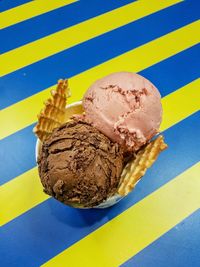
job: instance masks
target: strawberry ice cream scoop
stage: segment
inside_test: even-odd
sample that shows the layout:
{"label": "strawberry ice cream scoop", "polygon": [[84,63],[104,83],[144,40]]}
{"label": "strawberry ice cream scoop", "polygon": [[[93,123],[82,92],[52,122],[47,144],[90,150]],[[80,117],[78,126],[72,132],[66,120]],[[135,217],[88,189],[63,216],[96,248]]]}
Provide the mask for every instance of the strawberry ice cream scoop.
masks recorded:
{"label": "strawberry ice cream scoop", "polygon": [[83,99],[83,105],[85,112],[84,119],[115,142],[119,143],[123,147],[125,151],[136,151],[147,142],[158,132],[162,117],[162,112],[161,97],[157,88],[149,81],[145,78],[137,74],[129,72],[117,72],[109,75],[95,82],[87,91]]}

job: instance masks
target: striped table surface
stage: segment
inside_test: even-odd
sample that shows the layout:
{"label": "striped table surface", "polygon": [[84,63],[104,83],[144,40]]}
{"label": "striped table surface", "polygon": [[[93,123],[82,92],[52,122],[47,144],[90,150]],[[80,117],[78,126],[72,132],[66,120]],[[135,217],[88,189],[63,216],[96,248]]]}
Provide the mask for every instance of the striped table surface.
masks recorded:
{"label": "striped table surface", "polygon": [[[191,267],[200,266],[200,95],[200,11],[200,2],[196,0],[141,0],[137,1],[125,0],[57,0],[53,1],[49,0],[1,0],[0,7],[1,44],[0,71],[1,76],[0,85],[0,219],[0,267],[27,266],[109,267],[115,266],[158,267]],[[72,95],[70,102],[80,100],[85,91],[92,82],[109,73],[123,70],[137,72],[149,79],[158,87],[161,93],[164,113],[161,130],[169,147],[160,157],[143,178],[134,191],[112,208],[100,210],[78,210],[66,206],[44,194],[38,176],[35,159],[35,147],[36,139],[32,132],[36,119],[36,115],[42,107],[44,100],[49,97],[50,88],[54,87],[59,78],[69,78]]]}

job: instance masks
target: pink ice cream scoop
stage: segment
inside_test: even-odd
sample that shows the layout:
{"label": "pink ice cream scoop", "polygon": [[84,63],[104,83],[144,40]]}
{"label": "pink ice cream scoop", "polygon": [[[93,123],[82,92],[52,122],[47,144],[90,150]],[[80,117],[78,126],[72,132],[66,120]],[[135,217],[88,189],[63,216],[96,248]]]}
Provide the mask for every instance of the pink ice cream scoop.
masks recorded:
{"label": "pink ice cream scoop", "polygon": [[129,72],[117,72],[109,75],[95,82],[87,91],[83,99],[83,105],[85,112],[85,120],[107,136],[112,140],[122,145],[126,151],[136,151],[154,136],[158,131],[162,117],[162,112],[161,97],[157,88],[149,81],[143,77],[137,74]]}

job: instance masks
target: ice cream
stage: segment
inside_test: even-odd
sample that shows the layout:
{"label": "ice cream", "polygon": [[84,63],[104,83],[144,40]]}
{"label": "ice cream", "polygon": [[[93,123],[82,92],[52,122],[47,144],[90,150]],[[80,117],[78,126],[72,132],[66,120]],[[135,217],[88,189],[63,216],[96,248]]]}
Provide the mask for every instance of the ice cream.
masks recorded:
{"label": "ice cream", "polygon": [[111,74],[95,82],[87,91],[83,99],[83,105],[85,112],[84,118],[83,119],[110,138],[113,141],[119,143],[122,148],[126,151],[135,151],[150,140],[158,131],[162,117],[162,110],[160,93],[152,83],[143,77],[137,74],[129,72],[120,72]]}
{"label": "ice cream", "polygon": [[59,80],[56,90],[51,90],[51,97],[46,102],[38,117],[38,122],[34,128],[35,133],[39,139],[37,153],[37,159],[40,177],[45,192],[65,204],[80,208],[107,207],[112,205],[133,190],[136,184],[156,160],[160,152],[167,147],[162,136],[150,140],[158,131],[162,115],[162,109],[159,92],[153,84],[139,75],[128,72],[121,72],[112,74],[94,83],[85,94],[83,104],[78,102],[68,106],[67,101],[70,94],[67,80]]}
{"label": "ice cream", "polygon": [[108,138],[93,127],[83,122],[70,121],[55,129],[48,139],[44,141],[38,160],[39,172],[42,184],[46,193],[54,197],[58,200],[66,204],[81,207],[90,207],[95,206],[107,199],[110,196],[116,193],[118,187],[123,166],[123,154],[122,150],[118,144],[113,142]]}

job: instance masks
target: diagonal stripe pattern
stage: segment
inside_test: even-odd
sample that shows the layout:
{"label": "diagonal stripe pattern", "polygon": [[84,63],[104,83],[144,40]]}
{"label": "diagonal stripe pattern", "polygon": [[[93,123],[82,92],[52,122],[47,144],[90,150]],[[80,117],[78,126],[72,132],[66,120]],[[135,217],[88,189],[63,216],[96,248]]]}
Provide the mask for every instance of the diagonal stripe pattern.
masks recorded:
{"label": "diagonal stripe pattern", "polygon": [[[182,221],[169,231],[163,235],[157,240],[143,250],[139,253],[131,258],[126,262],[119,266],[122,267],[130,267],[134,266],[151,267],[162,265],[163,267],[167,261],[168,266],[199,266],[199,255],[198,250],[192,249],[198,246],[198,239],[195,237],[199,236],[200,208],[198,210]],[[176,251],[176,257],[174,257],[174,251]],[[187,256],[190,255],[190,257]]]}
{"label": "diagonal stripe pattern", "polygon": [[0,11],[2,12],[13,8],[19,6],[28,2],[33,1],[31,0],[19,0],[13,1],[5,0],[0,1],[2,2],[0,7]]}
{"label": "diagonal stripe pattern", "polygon": [[[1,186],[0,197],[0,210],[3,210],[2,215],[0,218],[0,226],[6,223],[30,209],[37,205],[49,197],[42,192],[42,187],[39,180],[38,175],[37,168],[33,168],[11,181]],[[200,90],[196,89],[200,87],[200,79],[198,79],[193,82],[163,98],[162,100],[164,117],[163,122],[161,128],[163,131],[177,123],[196,111],[200,110],[200,104],[198,100],[200,97]],[[28,197],[31,191],[35,192],[32,199]],[[183,110],[179,103],[185,104],[185,108]],[[194,99],[194,101],[188,103],[188,99]],[[10,199],[14,200],[11,202],[8,200]],[[173,111],[173,117],[172,114],[172,109]],[[26,190],[22,189],[26,188]]]}
{"label": "diagonal stripe pattern", "polygon": [[[12,97],[12,85],[18,87],[16,92],[20,94],[22,90],[18,78],[25,81],[24,91],[31,84],[40,84],[38,89],[27,92],[14,100],[1,104],[0,121],[1,128],[0,139],[5,138],[0,148],[7,145],[10,152],[9,168],[18,168],[0,181],[0,224],[1,228],[0,235],[1,266],[62,266],[119,266],[145,248],[155,242],[162,236],[200,208],[199,181],[200,168],[198,148],[199,140],[200,81],[198,64],[194,58],[198,54],[200,37],[200,22],[196,11],[197,3],[191,4],[193,10],[188,9],[189,15],[185,13],[183,18],[176,20],[179,11],[186,11],[187,3],[180,0],[154,1],[141,0],[128,4],[124,2],[98,13],[103,15],[89,14],[91,18],[78,24],[60,25],[58,29],[47,32],[42,31],[41,39],[23,39],[21,48],[14,45],[0,57],[1,73],[3,81],[10,80],[9,95],[4,88],[4,82],[0,83],[2,100]],[[94,52],[94,60],[70,73],[71,88],[74,93],[70,100],[72,102],[79,100],[90,84],[95,80],[111,72],[125,70],[139,72],[151,80],[159,74],[158,85],[160,80],[170,79],[162,83],[168,86],[162,89],[162,102],[164,113],[161,129],[170,148],[162,154],[154,166],[141,181],[136,190],[112,209],[99,211],[91,210],[83,212],[66,207],[43,193],[37,172],[30,158],[26,160],[22,152],[18,154],[20,143],[11,147],[13,142],[20,141],[18,133],[27,141],[20,145],[26,145],[30,140],[29,129],[34,122],[43,102],[49,95],[49,90],[55,78],[51,77],[44,82],[33,83],[33,79],[42,79],[48,70],[41,71],[36,67],[51,63],[51,67],[57,68],[56,62],[63,54],[80,52],[89,45],[95,45],[98,49],[102,49],[101,39],[120,35],[120,31],[131,35],[137,33],[133,44],[121,46],[122,39],[111,47],[119,47],[118,51],[96,57]],[[0,16],[1,27],[5,30],[15,29],[15,23],[20,26],[27,22],[31,25],[32,21],[40,17],[46,19],[45,13],[55,10],[61,12],[67,5],[77,1],[69,0],[48,1],[44,0],[32,1],[18,0],[15,5],[4,2],[3,12]],[[163,28],[148,35],[144,32],[150,26]],[[62,68],[67,55],[56,71],[56,77],[65,72]],[[173,69],[190,56],[188,63],[191,68],[184,63],[177,72]],[[4,163],[4,150],[0,150],[0,162]],[[0,176],[3,177],[6,169],[0,167]],[[137,38],[140,29],[145,37]],[[170,75],[166,77],[165,66],[169,69]],[[27,69],[28,79],[22,77]],[[78,7],[77,3],[71,5],[74,9]],[[171,20],[166,18],[167,14],[171,14]],[[19,154],[20,159],[12,163]],[[6,10],[6,5],[14,8]],[[85,58],[80,55],[79,61]],[[173,75],[179,75],[175,80]],[[38,71],[38,77],[34,76]],[[22,165],[20,161],[25,161]]]}
{"label": "diagonal stripe pattern", "polygon": [[[104,13],[115,9],[132,2],[136,0],[119,0],[121,1],[109,0],[102,4],[101,0],[87,0],[85,1],[77,1],[73,3],[51,11],[24,21],[21,23],[14,24],[13,26],[4,28],[1,32],[1,35],[5,42],[1,46],[1,51],[3,53],[34,41],[66,28],[94,17]],[[177,4],[177,5],[181,4],[185,5],[184,1]],[[194,7],[189,2],[185,4]],[[53,24],[48,22],[53,21]],[[189,12],[189,16],[191,15]],[[37,26],[40,25],[40,27]]]}
{"label": "diagonal stripe pattern", "polygon": [[44,267],[57,266],[68,264],[73,267],[84,266],[99,266],[97,267],[106,266],[118,266],[130,257],[134,255],[165,233],[200,207],[200,196],[199,191],[200,181],[198,174],[200,171],[200,163],[198,163],[158,190],[148,196],[144,199],[115,218],[67,250],[63,252],[42,266]]}
{"label": "diagonal stripe pattern", "polygon": [[[148,0],[141,0],[124,6],[115,10],[96,17],[56,33],[40,39],[31,43],[7,52],[1,56],[0,64],[5,65],[1,72],[2,76],[28,65],[33,63],[64,50],[102,34],[124,25],[145,16],[160,10],[175,3],[180,2],[180,0],[172,0],[160,1],[152,0],[150,5]],[[102,23],[102,21],[106,21],[106,23]]]}
{"label": "diagonal stripe pattern", "polygon": [[[17,102],[38,92],[42,89],[46,88],[55,83],[55,81],[61,77],[71,77],[77,74],[95,66],[137,47],[195,21],[199,16],[197,6],[190,2],[182,2],[145,17],[114,30],[106,34],[96,37],[89,41],[73,47],[55,55],[6,75],[0,81],[0,97],[2,101],[0,101],[0,109],[5,108]],[[68,24],[76,22],[70,18],[68,13],[76,15],[75,10],[79,10],[82,6],[76,6],[84,3],[78,2],[74,5],[70,6],[72,10],[66,10],[69,12],[61,12],[54,14],[55,18],[53,16],[48,19],[55,19],[58,25],[58,19],[63,20],[67,16],[69,19]],[[106,6],[103,5],[102,9],[99,8],[101,5],[98,0],[92,0],[92,8],[89,16],[101,14],[104,10],[106,12],[109,6],[122,2],[117,2],[113,0],[109,0]],[[19,40],[15,36],[18,36],[23,30],[25,40],[29,41],[29,31],[23,29],[19,30],[19,26],[15,31],[3,32],[3,39],[5,34],[12,36],[12,41],[4,42],[4,46],[9,47],[9,45],[17,45],[13,40]],[[198,56],[191,56],[187,60],[192,69],[196,69],[196,73],[200,69],[199,65]],[[162,27],[153,27],[159,21]],[[151,79],[153,82],[157,76],[153,75]],[[9,91],[12,91],[12,98],[9,97]],[[42,76],[42,80],[38,76],[38,72]],[[87,14],[84,8],[83,16]],[[129,34],[130,32],[137,33],[141,34]],[[48,27],[53,31],[52,25]],[[149,30],[145,31],[148,24]],[[32,36],[32,41],[37,36]],[[177,17],[177,13],[183,14]],[[198,55],[199,51],[193,51]],[[124,1],[131,1],[129,0],[122,0],[125,5]],[[61,13],[65,17],[61,18]],[[126,42],[121,42],[121,40],[126,40]],[[120,46],[115,45],[120,42]],[[189,8],[192,12],[188,13]],[[113,6],[113,9],[119,7]],[[19,41],[23,38],[20,36]],[[75,16],[80,19],[80,16]],[[175,22],[172,25],[171,21]],[[26,28],[29,29],[29,24]],[[128,40],[126,35],[129,35]],[[41,33],[40,29],[37,30]],[[184,62],[183,67],[186,65]]]}
{"label": "diagonal stripe pattern", "polygon": [[36,1],[32,1],[5,11],[0,15],[0,21],[1,29],[8,27],[12,25],[23,21],[50,11],[63,6],[67,5],[76,1],[78,0],[58,0],[54,1],[44,0],[38,0]]}
{"label": "diagonal stripe pattern", "polygon": [[[119,71],[123,69],[136,72],[140,71],[177,53],[198,43],[200,38],[198,34],[199,31],[200,21],[198,21],[190,24],[175,31],[150,42],[137,48],[122,55],[97,66],[71,78],[70,81],[70,87],[74,89],[76,93],[71,97],[69,102],[73,102],[79,100],[91,83],[91,76],[93,81],[107,74],[112,70],[112,72]],[[49,87],[43,91],[2,110],[0,114],[0,123],[5,126],[0,133],[0,138],[3,138],[33,123],[36,119],[36,115],[41,108],[44,100],[48,98],[49,92]],[[12,123],[5,118],[11,118],[17,115],[21,119]],[[30,109],[28,114],[23,112],[28,109]],[[173,40],[177,39],[175,47]],[[190,35],[190,39],[186,37]],[[75,88],[82,88],[78,90]]]}
{"label": "diagonal stripe pattern", "polygon": [[[96,212],[95,210],[79,211],[65,206],[51,198],[40,205],[2,227],[1,237],[2,243],[2,247],[0,241],[0,247],[3,254],[11,253],[14,248],[15,253],[11,259],[16,262],[19,260],[24,262],[27,267],[32,261],[38,265],[46,261],[60,252],[113,218],[157,189],[199,161],[199,155],[198,148],[200,141],[198,137],[200,133],[200,128],[196,127],[199,120],[199,111],[186,119],[167,130],[164,134],[169,147],[159,158],[155,165],[149,171],[141,181],[134,192],[129,196],[111,209]],[[191,142],[187,143],[187,134],[190,133]],[[4,257],[2,259],[4,263],[11,262]],[[38,257],[38,250],[43,258]],[[12,237],[11,241],[9,238],[10,234]],[[4,241],[7,243],[7,250]],[[36,248],[35,244],[39,244]],[[183,160],[180,162],[180,157]],[[40,233],[39,237],[37,233]],[[38,237],[40,242],[38,243]]]}
{"label": "diagonal stripe pattern", "polygon": [[[140,72],[139,73],[153,82],[159,89],[162,96],[165,96],[198,78],[200,73],[200,62],[197,60],[200,49],[200,45],[196,45],[178,54],[152,66]],[[11,168],[7,169],[7,166],[2,165],[1,169],[2,177],[0,184],[7,182],[12,179],[27,171],[35,166],[35,159],[34,155],[35,145],[36,139],[32,132],[34,126],[33,124],[4,139],[0,143],[0,158],[3,157],[4,159]],[[18,152],[16,155],[16,150]]]}

